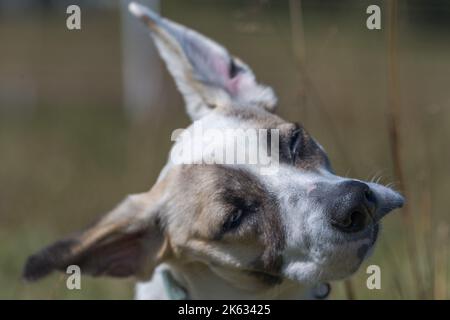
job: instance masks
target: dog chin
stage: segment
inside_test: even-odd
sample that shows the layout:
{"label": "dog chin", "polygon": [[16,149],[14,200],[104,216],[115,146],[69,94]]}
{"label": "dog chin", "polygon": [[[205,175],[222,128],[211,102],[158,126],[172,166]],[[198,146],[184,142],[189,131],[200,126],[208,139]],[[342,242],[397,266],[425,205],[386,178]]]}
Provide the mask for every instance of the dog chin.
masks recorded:
{"label": "dog chin", "polygon": [[337,268],[333,268],[328,272],[330,279],[328,280],[341,280],[346,278],[352,275],[359,270],[362,263],[373,253],[376,242],[378,238],[380,228],[379,224],[375,224],[372,228],[370,235],[366,240],[358,240],[353,243],[350,243],[348,247],[344,250],[347,253],[342,254],[340,263],[336,263]]}
{"label": "dog chin", "polygon": [[293,261],[287,264],[283,271],[283,275],[287,278],[294,281],[302,283],[316,283],[339,280],[347,278],[357,272],[364,260],[370,256],[373,251],[378,234],[377,230],[371,238],[366,238],[365,241],[361,239],[352,243],[334,249],[333,253],[320,257],[319,261]]}

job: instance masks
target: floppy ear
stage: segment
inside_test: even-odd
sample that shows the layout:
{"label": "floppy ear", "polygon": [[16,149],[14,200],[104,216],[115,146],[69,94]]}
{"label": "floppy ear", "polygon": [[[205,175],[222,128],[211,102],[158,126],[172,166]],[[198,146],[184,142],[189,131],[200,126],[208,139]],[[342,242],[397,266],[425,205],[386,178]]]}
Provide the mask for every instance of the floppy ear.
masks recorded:
{"label": "floppy ear", "polygon": [[40,279],[55,270],[65,271],[69,265],[76,265],[80,267],[82,273],[96,276],[107,275],[105,276],[125,277],[134,275],[140,278],[150,277],[154,268],[160,261],[169,249],[159,221],[160,208],[163,201],[161,193],[161,183],[154,186],[150,192],[129,196],[113,210],[105,216],[97,223],[85,231],[57,242],[45,248],[39,252],[29,257],[25,265],[23,275],[26,280],[34,281]]}
{"label": "floppy ear", "polygon": [[132,2],[129,6],[129,11],[144,22],[149,28],[160,54],[167,66],[185,100],[187,107],[187,111],[193,120],[199,119],[214,108],[220,106],[245,106],[254,105],[262,107],[270,111],[274,110],[277,99],[272,89],[257,83],[251,69],[238,59],[230,55],[225,48],[204,36],[194,31],[160,16],[146,7]]}

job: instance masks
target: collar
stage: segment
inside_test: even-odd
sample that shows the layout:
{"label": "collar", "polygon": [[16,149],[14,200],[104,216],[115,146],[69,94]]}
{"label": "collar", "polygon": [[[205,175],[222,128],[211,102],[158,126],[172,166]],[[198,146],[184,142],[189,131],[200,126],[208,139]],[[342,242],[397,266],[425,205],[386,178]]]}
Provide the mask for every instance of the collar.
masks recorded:
{"label": "collar", "polygon": [[313,295],[315,299],[327,299],[331,291],[331,285],[328,283],[320,283],[320,284],[316,286],[313,290]]}
{"label": "collar", "polygon": [[166,293],[169,300],[189,300],[189,297],[186,289],[174,278],[172,274],[168,269],[165,269],[161,271],[161,276],[163,281],[163,285]]}

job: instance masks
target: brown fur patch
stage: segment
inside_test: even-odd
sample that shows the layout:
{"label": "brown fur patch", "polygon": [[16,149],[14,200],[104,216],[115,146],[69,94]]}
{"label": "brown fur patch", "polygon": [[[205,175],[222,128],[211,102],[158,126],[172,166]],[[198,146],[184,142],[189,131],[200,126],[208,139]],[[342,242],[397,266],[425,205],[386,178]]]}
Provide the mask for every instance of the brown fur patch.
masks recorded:
{"label": "brown fur patch", "polygon": [[[258,271],[255,275],[263,273],[277,274],[280,270],[282,263],[281,253],[285,245],[285,233],[280,216],[277,199],[261,184],[255,176],[250,173],[243,170],[226,167],[218,166],[215,173],[217,175],[216,188],[223,204],[227,210],[225,218],[233,212],[236,208],[249,211],[244,218],[237,230],[231,232],[230,237],[235,237],[237,234],[240,241],[250,238],[257,242],[263,249],[259,256],[252,262],[250,267]],[[219,237],[227,237],[227,231],[221,230],[217,236]]]}
{"label": "brown fur patch", "polygon": [[[326,154],[319,146],[305,129],[299,124],[286,123],[279,127],[280,131],[280,162],[291,164],[304,170],[313,170],[320,167],[324,167],[330,169],[331,167],[329,160]],[[295,144],[295,151],[291,148]]]}
{"label": "brown fur patch", "polygon": [[[235,256],[245,264],[242,271],[252,275],[260,281],[270,285],[278,283],[277,275],[282,265],[282,252],[285,246],[285,231],[283,227],[276,197],[268,191],[255,175],[244,170],[220,165],[195,165],[184,166],[178,179],[178,189],[173,195],[171,200],[176,206],[175,213],[169,217],[170,233],[173,237],[174,250],[187,259],[194,258],[199,254],[209,263],[221,264],[221,260],[209,259],[209,253],[216,257],[221,251],[225,255],[230,254]],[[224,228],[228,219],[237,210],[243,210],[244,214],[239,225],[231,230]]]}
{"label": "brown fur patch", "polygon": [[[287,122],[278,116],[259,108],[249,108],[242,109],[228,109],[224,110],[225,115],[246,121],[242,124],[248,127],[267,129],[269,133],[271,129],[280,129],[280,162],[289,163],[306,170],[312,170],[322,166],[331,170],[330,162],[326,154],[318,145],[315,141],[302,125],[295,123],[291,123]],[[297,150],[298,151],[294,159],[290,149],[293,136],[298,131],[299,144]]]}

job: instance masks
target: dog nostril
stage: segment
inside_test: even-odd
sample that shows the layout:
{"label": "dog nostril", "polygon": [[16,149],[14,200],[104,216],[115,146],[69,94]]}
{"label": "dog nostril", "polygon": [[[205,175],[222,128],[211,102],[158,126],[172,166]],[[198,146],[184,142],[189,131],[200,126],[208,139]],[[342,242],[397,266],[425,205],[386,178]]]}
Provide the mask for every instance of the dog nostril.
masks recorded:
{"label": "dog nostril", "polygon": [[335,200],[332,200],[333,208],[330,214],[331,222],[333,226],[341,231],[349,233],[362,231],[364,229],[371,223],[374,212],[375,213],[377,205],[377,199],[375,194],[367,184],[358,181],[350,180],[340,184],[337,196]]}
{"label": "dog nostril", "polygon": [[368,189],[364,191],[364,195],[366,199],[367,200],[371,203],[376,204],[376,198],[372,191],[369,189]]}
{"label": "dog nostril", "polygon": [[334,226],[342,231],[350,233],[353,232],[358,232],[362,230],[367,226],[368,222],[368,218],[366,213],[362,210],[354,210],[349,214],[345,220],[341,221],[333,220],[332,222],[333,226]]}
{"label": "dog nostril", "polygon": [[377,199],[375,195],[371,190],[372,189],[368,189],[364,191],[365,205],[369,215],[373,215],[377,208]]}
{"label": "dog nostril", "polygon": [[355,211],[351,213],[350,217],[351,223],[349,228],[351,232],[352,231],[356,232],[361,230],[364,229],[367,224],[367,215],[363,212],[359,211]]}

